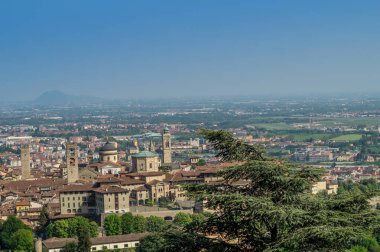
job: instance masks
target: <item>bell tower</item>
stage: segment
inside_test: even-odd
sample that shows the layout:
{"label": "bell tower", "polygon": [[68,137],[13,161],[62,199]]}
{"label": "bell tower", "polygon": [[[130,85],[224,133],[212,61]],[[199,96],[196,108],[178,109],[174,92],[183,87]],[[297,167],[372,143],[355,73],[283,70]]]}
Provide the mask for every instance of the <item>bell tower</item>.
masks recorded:
{"label": "bell tower", "polygon": [[162,134],[162,142],[163,154],[163,158],[162,163],[164,164],[168,164],[172,163],[171,150],[171,135],[168,128],[166,127],[165,127]]}
{"label": "bell tower", "polygon": [[79,174],[78,167],[78,159],[79,149],[77,145],[73,143],[67,143],[66,146],[66,157],[67,171],[67,175],[68,183],[72,183],[76,182],[79,178],[78,172]]}
{"label": "bell tower", "polygon": [[25,144],[21,146],[21,156],[22,174],[22,179],[27,179],[31,177],[30,166],[30,148],[29,144]]}

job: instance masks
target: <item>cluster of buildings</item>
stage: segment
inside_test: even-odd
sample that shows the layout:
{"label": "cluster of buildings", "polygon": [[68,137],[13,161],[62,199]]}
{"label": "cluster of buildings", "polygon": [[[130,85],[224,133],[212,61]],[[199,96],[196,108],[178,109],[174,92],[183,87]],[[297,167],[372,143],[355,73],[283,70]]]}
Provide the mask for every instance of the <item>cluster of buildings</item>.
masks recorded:
{"label": "cluster of buildings", "polygon": [[[97,158],[93,150],[89,149],[86,154],[85,159],[81,157],[79,144],[72,142],[67,142],[61,147],[65,152],[64,161],[47,170],[37,166],[33,166],[33,149],[30,144],[21,144],[20,162],[22,166],[17,170],[17,175],[8,177],[0,181],[0,218],[4,219],[8,216],[15,213],[29,225],[33,227],[37,224],[38,217],[43,207],[47,207],[52,219],[68,218],[80,215],[86,216],[90,215],[101,216],[105,214],[130,212],[132,207],[151,205],[163,200],[174,202],[181,207],[192,207],[185,195],[183,183],[208,183],[217,180],[217,168],[205,166],[194,169],[194,165],[190,162],[186,164],[174,163],[172,159],[172,142],[170,130],[166,128],[162,131],[161,140],[161,154],[157,154],[153,140],[142,148],[137,139],[133,139],[133,145],[126,150],[126,161],[121,161],[117,144],[108,141],[99,148]],[[169,167],[169,172],[161,171],[161,167]]]}

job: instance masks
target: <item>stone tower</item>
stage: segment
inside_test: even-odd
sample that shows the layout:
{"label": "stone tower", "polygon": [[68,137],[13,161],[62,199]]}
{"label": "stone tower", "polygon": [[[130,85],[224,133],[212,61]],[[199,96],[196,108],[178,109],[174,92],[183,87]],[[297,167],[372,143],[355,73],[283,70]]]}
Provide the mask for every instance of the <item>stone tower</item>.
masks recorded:
{"label": "stone tower", "polygon": [[27,179],[31,177],[30,166],[30,148],[29,144],[26,144],[21,146],[21,156],[22,174],[22,179]]}
{"label": "stone tower", "polygon": [[162,138],[163,157],[162,163],[164,164],[168,164],[172,163],[171,152],[171,135],[168,128],[166,126],[163,131]]}
{"label": "stone tower", "polygon": [[68,183],[72,183],[76,182],[79,178],[78,172],[79,174],[78,167],[78,159],[79,149],[77,145],[73,143],[67,143],[66,146],[66,157],[67,171],[67,175]]}
{"label": "stone tower", "polygon": [[93,158],[94,154],[92,150],[90,149],[89,148],[87,155],[87,160],[89,164],[93,164]]}
{"label": "stone tower", "polygon": [[149,149],[150,152],[155,152],[155,147],[153,142],[151,138],[150,140]]}

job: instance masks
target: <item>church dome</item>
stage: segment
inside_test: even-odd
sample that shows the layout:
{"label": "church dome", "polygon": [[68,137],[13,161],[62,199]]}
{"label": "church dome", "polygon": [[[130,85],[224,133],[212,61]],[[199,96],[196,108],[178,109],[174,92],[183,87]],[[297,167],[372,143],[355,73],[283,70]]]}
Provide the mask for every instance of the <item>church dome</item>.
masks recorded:
{"label": "church dome", "polygon": [[117,149],[113,143],[108,142],[99,149],[101,152],[106,151],[117,151]]}

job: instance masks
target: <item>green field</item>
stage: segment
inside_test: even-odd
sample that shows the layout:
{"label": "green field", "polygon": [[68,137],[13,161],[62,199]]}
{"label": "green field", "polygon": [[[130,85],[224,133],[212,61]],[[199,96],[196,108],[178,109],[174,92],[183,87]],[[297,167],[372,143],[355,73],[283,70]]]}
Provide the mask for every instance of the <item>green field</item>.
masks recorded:
{"label": "green field", "polygon": [[307,134],[303,133],[299,133],[301,134],[293,134],[291,135],[295,141],[304,141],[311,138],[314,139],[323,140],[327,140],[331,138],[332,134],[314,133]]}
{"label": "green field", "polygon": [[357,141],[361,139],[362,135],[360,134],[345,134],[347,135],[342,135],[331,139],[331,140],[336,141]]}
{"label": "green field", "polygon": [[260,123],[258,124],[254,124],[255,127],[259,128],[263,128],[267,130],[290,130],[294,129],[294,127],[288,124],[282,123]]}
{"label": "green field", "polygon": [[339,125],[343,125],[351,127],[355,127],[359,125],[365,125],[368,127],[374,126],[378,126],[379,124],[379,119],[377,118],[333,118],[327,119],[323,118],[314,119],[317,121],[322,125],[328,127],[333,127]]}

